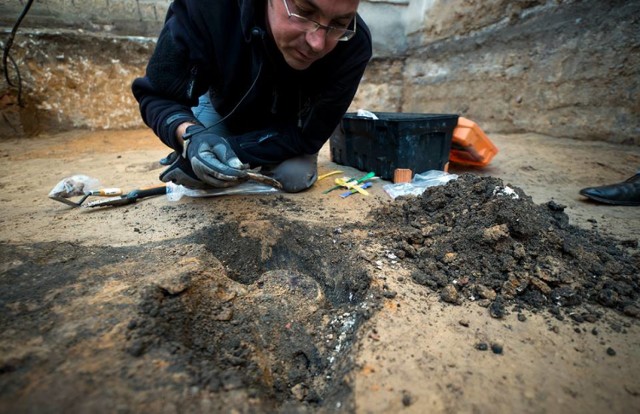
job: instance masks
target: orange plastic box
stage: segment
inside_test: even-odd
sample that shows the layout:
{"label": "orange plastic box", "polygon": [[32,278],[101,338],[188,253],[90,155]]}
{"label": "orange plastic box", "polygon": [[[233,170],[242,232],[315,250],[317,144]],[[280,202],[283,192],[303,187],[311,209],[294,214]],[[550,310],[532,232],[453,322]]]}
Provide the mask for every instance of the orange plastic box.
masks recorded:
{"label": "orange plastic box", "polygon": [[489,164],[493,158],[498,153],[498,149],[476,123],[463,117],[458,117],[458,123],[453,132],[452,143],[449,160],[454,163],[464,165],[483,167]]}

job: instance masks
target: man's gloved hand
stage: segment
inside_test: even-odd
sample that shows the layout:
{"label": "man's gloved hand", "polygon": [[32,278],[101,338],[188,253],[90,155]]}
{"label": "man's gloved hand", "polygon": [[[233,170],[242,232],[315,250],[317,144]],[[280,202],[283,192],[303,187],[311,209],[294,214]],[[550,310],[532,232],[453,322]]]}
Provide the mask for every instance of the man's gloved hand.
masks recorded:
{"label": "man's gloved hand", "polygon": [[248,165],[243,164],[238,158],[225,138],[208,131],[202,125],[192,125],[187,128],[184,137],[185,141],[182,156],[190,161],[193,171],[198,178],[204,182],[214,187],[227,187],[235,185],[247,178],[247,173]]}

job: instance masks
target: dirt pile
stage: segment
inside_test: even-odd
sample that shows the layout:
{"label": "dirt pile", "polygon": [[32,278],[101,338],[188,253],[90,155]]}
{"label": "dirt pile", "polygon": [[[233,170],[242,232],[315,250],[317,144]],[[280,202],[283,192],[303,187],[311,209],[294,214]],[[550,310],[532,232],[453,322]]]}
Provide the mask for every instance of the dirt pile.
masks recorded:
{"label": "dirt pile", "polygon": [[503,318],[511,305],[514,311],[547,309],[561,320],[566,314],[578,322],[597,320],[601,313],[592,305],[600,305],[617,310],[635,318],[640,318],[639,298],[640,294],[639,255],[631,256],[625,252],[624,247],[637,247],[637,241],[616,241],[570,225],[563,206],[552,201],[538,206],[520,188],[507,186],[500,179],[489,177],[483,178],[466,174],[445,186],[430,188],[420,197],[407,198],[374,213],[375,228],[389,254],[401,260],[403,265],[412,269],[412,280],[439,292],[443,301],[458,304],[470,300],[488,308],[492,317]]}

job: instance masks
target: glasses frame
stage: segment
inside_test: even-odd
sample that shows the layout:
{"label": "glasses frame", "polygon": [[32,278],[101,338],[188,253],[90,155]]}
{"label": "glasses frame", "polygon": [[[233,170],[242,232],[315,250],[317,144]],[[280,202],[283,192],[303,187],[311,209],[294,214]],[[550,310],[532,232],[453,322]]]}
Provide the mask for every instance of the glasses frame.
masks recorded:
{"label": "glasses frame", "polygon": [[[356,33],[357,17],[354,15],[353,22],[353,30],[332,26],[324,25],[313,20],[292,12],[291,12],[287,2],[287,0],[283,0],[284,5],[288,16],[288,20],[291,22],[291,18],[294,17],[302,23],[311,23],[310,30],[302,30],[302,32],[309,33],[315,33],[320,29],[324,29],[327,37],[337,41],[347,41],[354,37]],[[343,34],[337,38],[332,38],[329,34],[333,32]]]}

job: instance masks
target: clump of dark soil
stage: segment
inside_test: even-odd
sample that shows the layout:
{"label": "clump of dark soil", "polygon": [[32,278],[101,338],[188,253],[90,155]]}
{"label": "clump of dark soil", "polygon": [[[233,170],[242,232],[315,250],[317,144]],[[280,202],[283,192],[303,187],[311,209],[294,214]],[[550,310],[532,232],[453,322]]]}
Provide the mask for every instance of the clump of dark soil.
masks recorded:
{"label": "clump of dark soil", "polygon": [[561,308],[577,322],[596,320],[600,314],[592,305],[598,304],[636,318],[640,317],[638,300],[640,296],[639,255],[631,256],[620,247],[620,242],[570,225],[563,206],[552,201],[538,206],[520,188],[507,186],[500,179],[489,177],[484,178],[466,174],[444,186],[428,188],[421,197],[408,197],[386,206],[374,213],[375,227],[382,238],[382,245],[403,260],[403,265],[412,269],[412,280],[439,292],[443,301],[456,304],[471,300],[488,308],[492,317],[500,318],[506,314],[508,305],[515,305],[515,309],[548,309],[559,318],[563,318]]}

